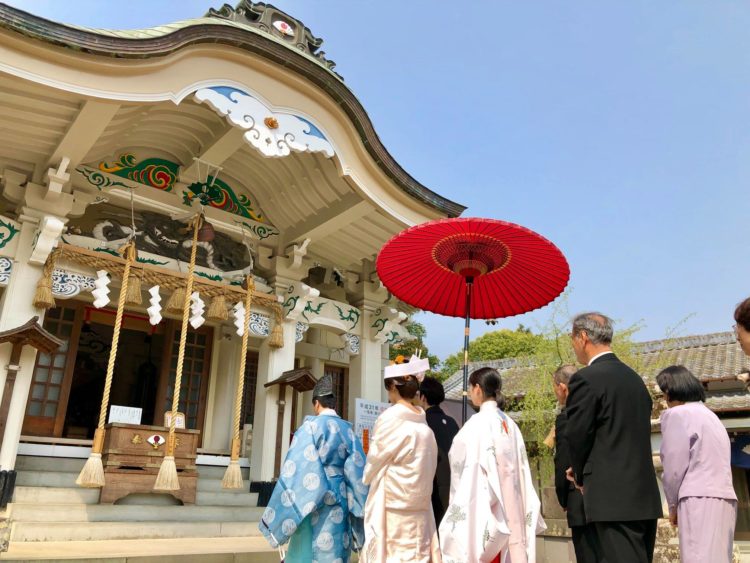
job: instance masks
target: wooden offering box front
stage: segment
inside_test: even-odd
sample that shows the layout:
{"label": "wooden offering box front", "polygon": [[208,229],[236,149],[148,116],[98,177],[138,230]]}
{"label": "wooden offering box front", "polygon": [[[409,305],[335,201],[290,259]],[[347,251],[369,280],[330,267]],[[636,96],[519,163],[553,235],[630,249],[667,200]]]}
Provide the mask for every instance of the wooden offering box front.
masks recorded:
{"label": "wooden offering box front", "polygon": [[[165,454],[168,429],[163,427],[117,423],[107,424],[102,460],[105,474],[105,486],[101,489],[100,504],[110,504],[132,493],[161,493],[152,489]],[[175,459],[180,487],[179,491],[167,491],[185,504],[194,504],[198,474],[195,466],[200,435],[200,430],[176,429],[177,444],[175,451]]]}

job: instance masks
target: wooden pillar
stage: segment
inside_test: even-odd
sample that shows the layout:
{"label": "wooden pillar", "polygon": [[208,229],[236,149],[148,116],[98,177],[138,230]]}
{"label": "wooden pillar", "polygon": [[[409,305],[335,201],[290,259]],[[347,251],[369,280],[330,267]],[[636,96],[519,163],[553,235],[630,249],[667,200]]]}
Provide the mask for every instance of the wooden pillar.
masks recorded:
{"label": "wooden pillar", "polygon": [[274,475],[279,475],[281,462],[281,454],[283,442],[284,428],[284,417],[286,401],[286,384],[282,383],[279,387],[279,392],[278,409],[276,429],[276,450],[274,464]]}
{"label": "wooden pillar", "polygon": [[23,347],[23,343],[14,341],[11,353],[10,362],[7,367],[7,371],[4,388],[2,395],[2,399],[0,402],[0,449],[2,446],[5,430],[7,423],[11,400],[17,374],[20,369],[20,360]]}

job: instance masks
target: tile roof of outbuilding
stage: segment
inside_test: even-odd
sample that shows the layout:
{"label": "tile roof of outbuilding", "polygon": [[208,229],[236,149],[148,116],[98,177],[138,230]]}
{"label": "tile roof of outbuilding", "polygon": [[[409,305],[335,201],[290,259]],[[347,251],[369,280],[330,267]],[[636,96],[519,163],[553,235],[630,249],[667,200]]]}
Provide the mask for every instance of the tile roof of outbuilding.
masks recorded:
{"label": "tile roof of outbuilding", "polygon": [[[647,384],[653,385],[657,374],[662,368],[671,365],[680,364],[685,366],[704,383],[711,384],[737,381],[737,375],[750,370],[750,359],[743,354],[732,332],[723,332],[702,335],[698,335],[637,343],[635,352],[641,364],[640,371]],[[526,375],[537,369],[533,358],[507,358],[498,360],[473,362],[469,366],[470,372],[480,367],[493,367],[499,371],[503,380],[503,391],[507,396],[523,394],[521,383]],[[732,389],[712,394],[709,386],[709,394],[706,403],[713,411],[721,412],[750,410],[750,393],[743,389],[737,390]],[[463,380],[462,371],[458,370],[444,382],[447,399],[460,400]]]}

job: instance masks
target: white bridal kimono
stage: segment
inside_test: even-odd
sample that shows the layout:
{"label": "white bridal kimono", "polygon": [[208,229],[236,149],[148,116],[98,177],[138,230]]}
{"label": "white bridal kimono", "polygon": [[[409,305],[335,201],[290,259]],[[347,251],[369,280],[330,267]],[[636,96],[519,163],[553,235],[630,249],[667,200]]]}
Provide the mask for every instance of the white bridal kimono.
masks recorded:
{"label": "white bridal kimono", "polygon": [[449,454],[451,466],[451,485],[450,504],[440,526],[440,542],[445,563],[487,562],[496,561],[498,556],[501,563],[535,563],[535,535],[547,528],[540,514],[541,505],[533,484],[523,438],[516,424],[498,408],[493,400],[482,404],[480,411],[469,419],[456,436]]}
{"label": "white bridal kimono", "polygon": [[427,425],[424,410],[417,413],[400,404],[395,404],[380,415],[376,422],[364,471],[363,482],[370,487],[364,511],[365,544],[360,556],[361,563],[442,563],[431,501],[432,488],[437,462],[437,447],[433,432]]}

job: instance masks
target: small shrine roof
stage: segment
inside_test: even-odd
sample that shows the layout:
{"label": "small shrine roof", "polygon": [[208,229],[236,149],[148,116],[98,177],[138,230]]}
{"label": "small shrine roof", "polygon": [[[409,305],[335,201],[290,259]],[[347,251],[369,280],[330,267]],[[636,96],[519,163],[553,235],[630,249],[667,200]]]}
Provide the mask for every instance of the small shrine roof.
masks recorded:
{"label": "small shrine roof", "polygon": [[283,372],[281,376],[275,380],[269,382],[264,385],[265,388],[275,385],[287,384],[299,392],[303,392],[312,390],[317,382],[309,368],[300,368]]}
{"label": "small shrine roof", "polygon": [[39,316],[34,316],[26,323],[15,328],[0,332],[0,344],[9,342],[14,344],[19,343],[30,345],[42,352],[49,354],[61,346],[63,341],[54,336],[38,324]]}

